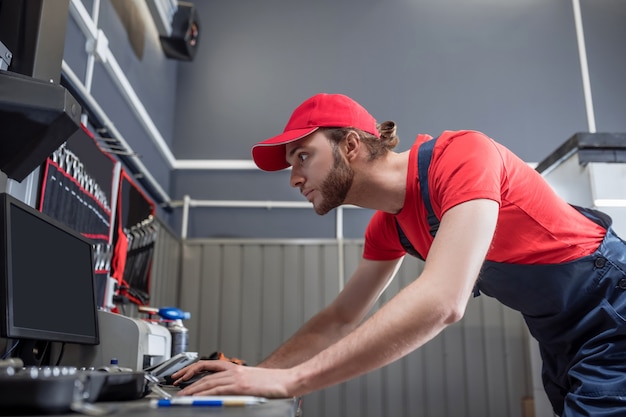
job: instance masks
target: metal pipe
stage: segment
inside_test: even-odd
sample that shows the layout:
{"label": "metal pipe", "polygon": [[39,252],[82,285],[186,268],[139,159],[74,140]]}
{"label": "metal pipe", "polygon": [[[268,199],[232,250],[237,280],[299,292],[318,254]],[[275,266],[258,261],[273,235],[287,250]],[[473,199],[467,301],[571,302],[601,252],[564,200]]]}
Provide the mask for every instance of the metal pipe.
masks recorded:
{"label": "metal pipe", "polygon": [[[87,61],[86,65],[84,83],[86,90],[90,92],[92,84],[96,58],[94,53],[88,51]],[[100,0],[94,0],[92,8],[92,16],[93,26],[97,28],[97,24],[99,17]],[[81,121],[85,127],[88,123],[88,114],[84,111],[81,117]],[[73,4],[72,7],[77,8]]]}
{"label": "metal pipe", "polygon": [[[182,201],[170,201],[170,207],[183,207],[181,231],[181,236],[184,240],[188,235],[189,209],[193,207],[220,208],[264,208],[269,210],[278,208],[299,209],[310,209],[312,204],[308,202],[286,201],[253,201],[231,200],[193,200],[187,194]],[[344,205],[337,208],[336,221],[336,235],[335,239],[338,244],[339,266],[339,284],[342,289],[344,282],[343,251],[343,244],[344,240],[343,233],[343,209],[360,209],[361,207],[350,205]]]}
{"label": "metal pipe", "polygon": [[594,133],[596,132],[596,127],[590,80],[583,27],[581,10],[580,7],[580,0],[572,0],[577,41],[582,78],[586,112],[589,132]]}
{"label": "metal pipe", "polygon": [[[190,207],[235,208],[264,208],[268,209],[279,208],[289,208],[298,209],[302,208],[309,209],[313,206],[309,202],[287,201],[261,201],[227,200],[200,200],[190,199],[189,202]],[[182,207],[186,204],[184,200],[173,200],[169,203],[171,207]],[[344,205],[340,208],[362,208],[354,205]]]}
{"label": "metal pipe", "polygon": [[183,204],[182,223],[181,228],[181,237],[182,239],[186,239],[188,235],[188,225],[189,213],[190,199],[189,195],[185,195],[184,197]]}
{"label": "metal pipe", "polygon": [[339,206],[336,210],[336,234],[337,244],[338,266],[338,276],[337,274],[339,292],[343,289],[345,281],[344,272],[344,246],[343,223],[343,206]]}
{"label": "metal pipe", "polygon": [[174,169],[181,170],[256,170],[258,169],[252,160],[174,160]]}

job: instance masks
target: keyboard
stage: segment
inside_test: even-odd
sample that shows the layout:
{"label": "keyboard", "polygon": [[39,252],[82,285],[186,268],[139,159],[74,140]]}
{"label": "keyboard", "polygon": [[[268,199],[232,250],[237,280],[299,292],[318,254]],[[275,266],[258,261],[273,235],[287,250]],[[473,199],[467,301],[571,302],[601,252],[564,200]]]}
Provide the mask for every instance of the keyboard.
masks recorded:
{"label": "keyboard", "polygon": [[147,394],[147,382],[144,371],[108,371],[61,366],[49,366],[47,367],[12,367],[0,368],[0,414],[4,415],[32,413],[37,414],[57,414],[70,412],[73,405],[86,402],[90,403],[102,401],[123,401],[141,398]]}

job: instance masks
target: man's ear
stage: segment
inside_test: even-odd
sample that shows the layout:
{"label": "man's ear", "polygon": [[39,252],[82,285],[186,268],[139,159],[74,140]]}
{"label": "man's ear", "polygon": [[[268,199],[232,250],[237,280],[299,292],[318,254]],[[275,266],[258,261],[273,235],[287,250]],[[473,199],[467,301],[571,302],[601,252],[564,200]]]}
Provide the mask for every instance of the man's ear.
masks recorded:
{"label": "man's ear", "polygon": [[351,129],[347,134],[344,141],[346,159],[349,161],[354,160],[358,154],[360,148],[362,144],[359,136],[357,132]]}

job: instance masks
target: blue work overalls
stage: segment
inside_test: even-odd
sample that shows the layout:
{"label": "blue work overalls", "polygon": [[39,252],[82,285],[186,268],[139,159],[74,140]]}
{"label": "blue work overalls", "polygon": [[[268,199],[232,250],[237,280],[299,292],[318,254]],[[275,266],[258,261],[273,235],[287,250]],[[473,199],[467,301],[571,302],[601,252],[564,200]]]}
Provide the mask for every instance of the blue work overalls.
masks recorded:
{"label": "blue work overalls", "polygon": [[[581,416],[608,417],[626,417],[626,245],[611,229],[611,217],[596,210],[577,208],[583,215],[607,229],[604,240],[594,253],[571,262],[543,265],[522,265],[485,261],[476,283],[474,294],[483,293],[522,313],[532,336],[538,341],[543,362],[542,376],[546,392],[556,414],[565,417]],[[420,145],[418,156],[418,172],[422,197],[427,210],[431,234],[435,235],[439,222],[431,207],[427,176],[435,138]],[[397,224],[401,242],[408,253],[423,259],[414,249]]]}

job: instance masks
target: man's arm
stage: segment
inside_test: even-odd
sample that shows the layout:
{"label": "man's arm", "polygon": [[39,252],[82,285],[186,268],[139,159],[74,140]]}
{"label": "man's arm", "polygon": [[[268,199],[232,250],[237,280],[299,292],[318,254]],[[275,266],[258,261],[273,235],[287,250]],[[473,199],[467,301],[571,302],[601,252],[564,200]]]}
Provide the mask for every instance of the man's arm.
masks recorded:
{"label": "man's arm", "polygon": [[466,202],[452,208],[444,215],[420,277],[403,289],[371,317],[340,340],[304,362],[288,369],[267,369],[255,367],[243,367],[221,361],[206,361],[219,363],[203,363],[202,369],[217,372],[180,391],[182,395],[207,395],[242,394],[276,397],[286,397],[302,395],[345,381],[386,365],[408,354],[432,339],[447,326],[461,319],[479,272],[492,240],[498,216],[498,205],[495,201],[481,199]]}
{"label": "man's arm", "polygon": [[[364,318],[393,278],[402,262],[402,258],[389,261],[375,261],[362,259],[350,279],[334,301],[305,323],[298,331],[279,347],[267,358],[256,366],[260,368],[289,368],[299,364],[314,356],[343,337],[356,327]],[[173,374],[172,378],[185,380],[208,368],[204,365],[214,364],[215,361],[199,361]]]}
{"label": "man's arm", "polygon": [[257,366],[266,368],[288,368],[304,362],[343,337],[355,328],[363,319],[392,279],[400,266],[402,258],[390,261],[374,261],[362,259],[354,273],[344,288],[333,302],[303,325],[295,334]]}
{"label": "man's arm", "polygon": [[419,278],[407,286],[363,324],[339,342],[308,361],[291,369],[291,374],[285,377],[289,387],[288,392],[296,394],[311,392],[355,377],[388,364],[402,357],[428,342],[449,325],[461,319],[494,234],[498,212],[498,204],[490,200],[474,200],[453,207],[443,217],[435,239],[427,257],[424,269]]}

